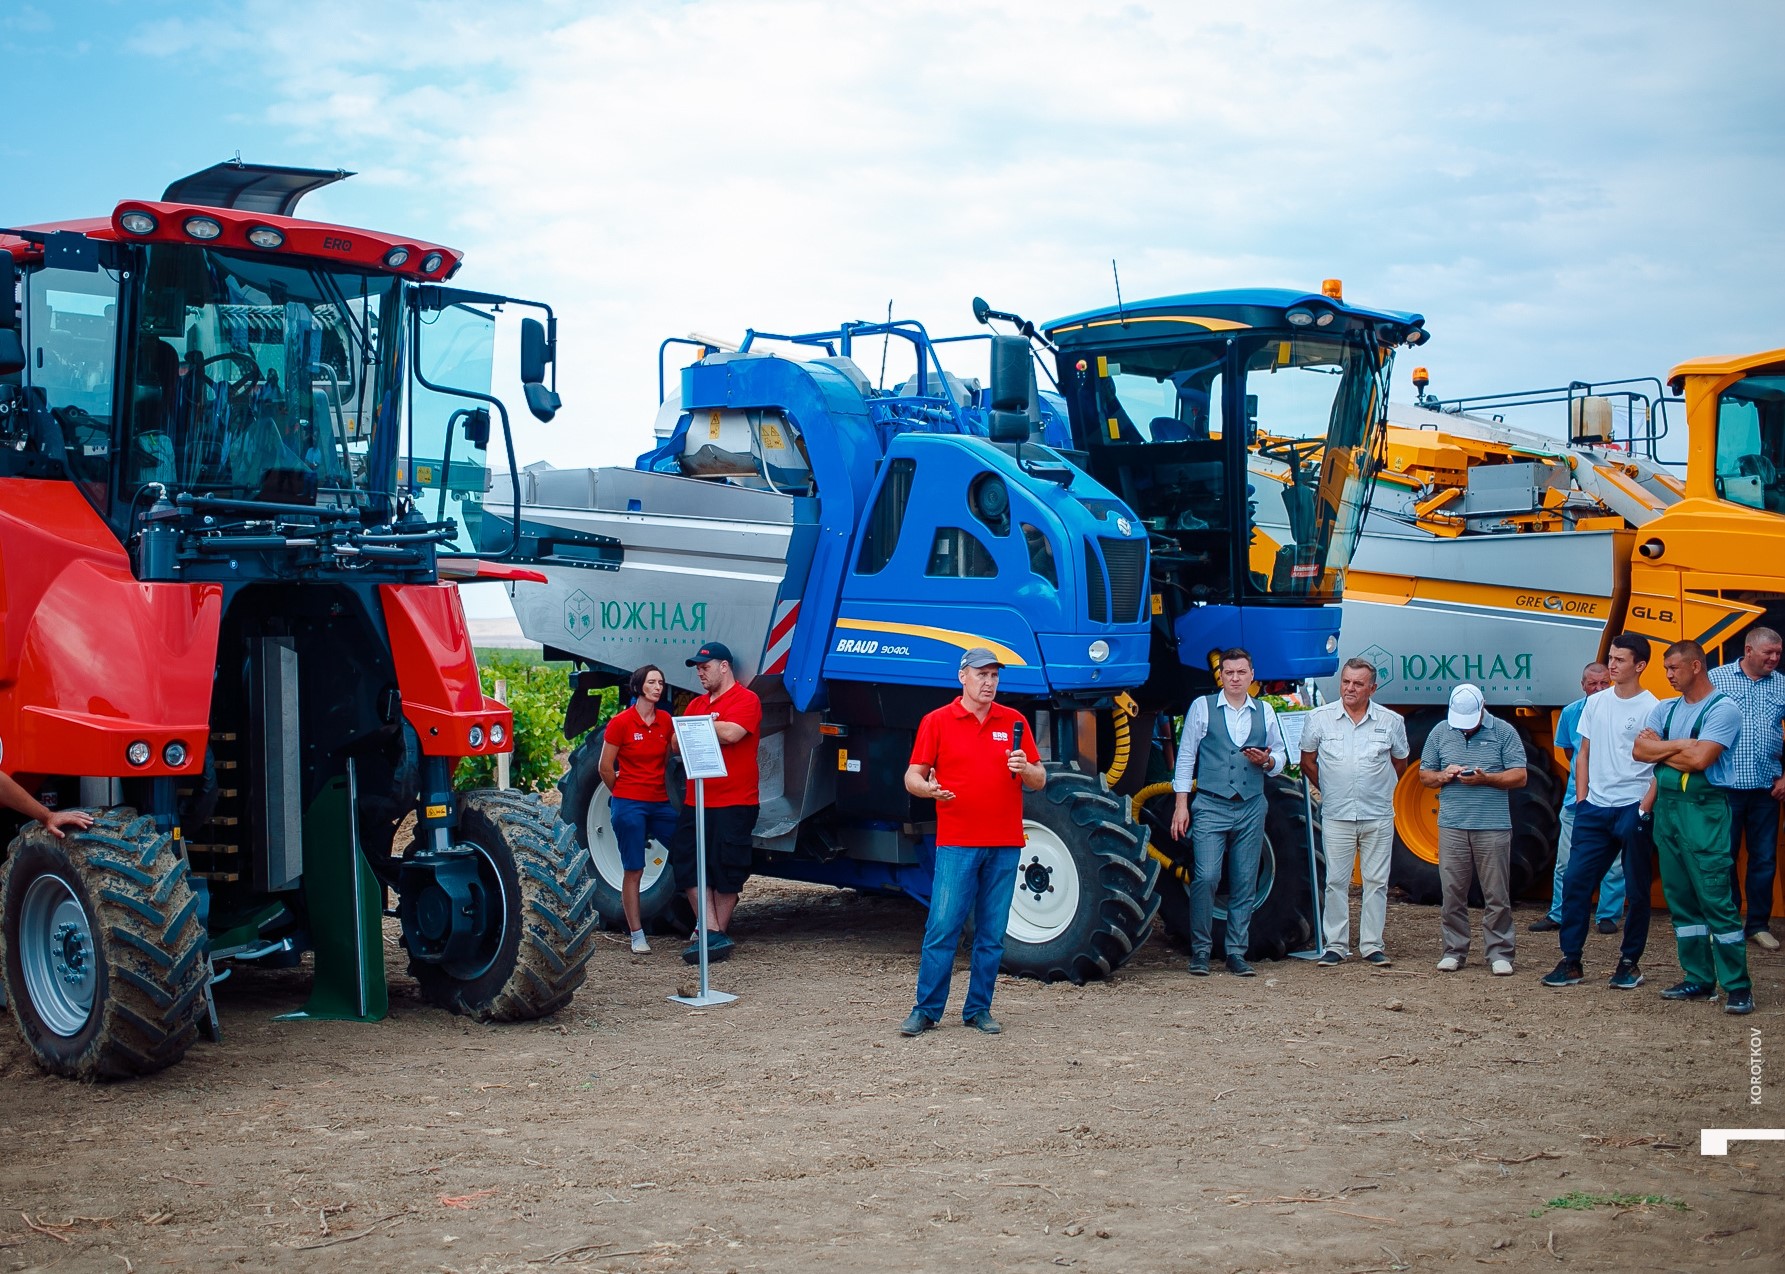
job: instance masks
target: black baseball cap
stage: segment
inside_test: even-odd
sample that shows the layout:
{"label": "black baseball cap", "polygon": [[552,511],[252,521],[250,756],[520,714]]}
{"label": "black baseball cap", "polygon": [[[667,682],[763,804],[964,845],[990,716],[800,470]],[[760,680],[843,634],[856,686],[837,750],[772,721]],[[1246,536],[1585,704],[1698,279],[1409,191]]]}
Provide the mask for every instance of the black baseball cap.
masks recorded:
{"label": "black baseball cap", "polygon": [[735,664],[735,659],[727,646],[718,642],[710,642],[702,645],[692,658],[686,659],[686,666],[693,667],[706,662],[721,660]]}

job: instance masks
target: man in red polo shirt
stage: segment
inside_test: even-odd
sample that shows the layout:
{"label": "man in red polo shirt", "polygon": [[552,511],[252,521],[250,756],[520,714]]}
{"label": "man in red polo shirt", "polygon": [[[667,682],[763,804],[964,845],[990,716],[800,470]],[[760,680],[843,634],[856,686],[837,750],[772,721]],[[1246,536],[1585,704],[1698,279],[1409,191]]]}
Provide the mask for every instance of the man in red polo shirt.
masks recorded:
{"label": "man in red polo shirt", "polygon": [[[694,669],[705,693],[690,702],[685,716],[712,715],[727,773],[724,778],[705,780],[706,856],[710,928],[708,939],[709,960],[727,960],[736,945],[725,933],[739,895],[750,874],[753,857],[752,832],[758,816],[759,790],[758,745],[763,712],[760,697],[736,680],[731,652],[722,642],[708,642],[685,662]],[[689,780],[670,849],[670,863],[698,919],[700,912],[697,879],[694,782]],[[681,957],[689,964],[699,963],[698,939],[685,948]]]}
{"label": "man in red polo shirt", "polygon": [[932,889],[919,969],[916,1005],[900,1030],[910,1037],[936,1027],[946,1007],[954,958],[969,911],[976,921],[963,1023],[988,1034],[1002,1030],[989,1011],[1002,952],[1020,852],[1024,843],[1023,790],[1041,790],[1047,781],[1030,728],[1017,711],[994,702],[1002,667],[995,654],[984,647],[966,651],[959,666],[962,694],[950,704],[926,715],[920,724],[905,782],[908,793],[936,801],[937,827]]}

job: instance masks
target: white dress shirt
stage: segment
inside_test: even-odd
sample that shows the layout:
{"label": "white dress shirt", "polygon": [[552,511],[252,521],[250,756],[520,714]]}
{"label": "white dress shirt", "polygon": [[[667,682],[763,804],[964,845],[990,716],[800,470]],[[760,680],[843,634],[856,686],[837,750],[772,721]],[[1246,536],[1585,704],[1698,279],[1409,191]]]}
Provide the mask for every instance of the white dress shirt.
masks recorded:
{"label": "white dress shirt", "polygon": [[[1266,726],[1266,745],[1271,755],[1271,765],[1266,773],[1273,776],[1282,773],[1287,763],[1286,749],[1275,711],[1266,703],[1248,696],[1240,708],[1235,708],[1222,693],[1220,700],[1228,736],[1236,746],[1244,748],[1252,733],[1251,711],[1263,710]],[[1200,694],[1192,703],[1185,715],[1182,737],[1173,780],[1174,791],[1184,793],[1192,791],[1198,750],[1209,729],[1208,696]]]}

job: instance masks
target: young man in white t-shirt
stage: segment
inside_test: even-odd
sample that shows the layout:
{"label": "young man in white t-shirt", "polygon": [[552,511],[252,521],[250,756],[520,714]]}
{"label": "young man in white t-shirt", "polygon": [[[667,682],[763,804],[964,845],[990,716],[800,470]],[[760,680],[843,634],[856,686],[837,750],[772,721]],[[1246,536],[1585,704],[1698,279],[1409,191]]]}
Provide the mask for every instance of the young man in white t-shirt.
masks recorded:
{"label": "young man in white t-shirt", "polygon": [[1626,633],[1613,638],[1606,663],[1612,686],[1589,697],[1578,725],[1579,748],[1575,763],[1576,798],[1572,849],[1562,888],[1560,941],[1562,960],[1542,981],[1547,987],[1578,985],[1584,976],[1581,963],[1594,893],[1615,861],[1623,860],[1628,908],[1618,967],[1608,982],[1613,989],[1633,989],[1645,982],[1639,963],[1645,949],[1650,920],[1651,862],[1646,839],[1641,836],[1641,820],[1653,803],[1653,765],[1634,760],[1633,746],[1658,700],[1639,683],[1652,651],[1647,637]]}

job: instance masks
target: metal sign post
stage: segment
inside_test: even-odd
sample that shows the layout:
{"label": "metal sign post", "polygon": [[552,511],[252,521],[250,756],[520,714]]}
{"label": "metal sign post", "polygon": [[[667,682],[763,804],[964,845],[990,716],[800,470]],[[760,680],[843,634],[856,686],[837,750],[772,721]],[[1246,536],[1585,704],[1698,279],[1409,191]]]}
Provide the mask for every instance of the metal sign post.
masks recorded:
{"label": "metal sign post", "polygon": [[692,996],[672,995],[667,999],[691,1007],[708,1007],[736,1001],[737,995],[711,989],[709,981],[709,946],[710,909],[707,880],[704,782],[709,778],[722,778],[727,772],[712,716],[672,718],[672,723],[687,774],[695,788],[695,825],[697,874],[699,977],[698,994]]}
{"label": "metal sign post", "polygon": [[[1315,838],[1317,832],[1310,785],[1304,772],[1301,783],[1305,822],[1305,846],[1308,862],[1308,877],[1310,884],[1311,932],[1313,944],[1310,948],[1288,953],[1288,958],[1316,961],[1324,950],[1323,917],[1324,895]],[[1300,741],[1307,721],[1302,713],[1279,713],[1277,717],[1289,764],[1299,764]],[[1314,683],[1310,680],[1303,683],[1302,692],[1311,706],[1314,696]]]}

